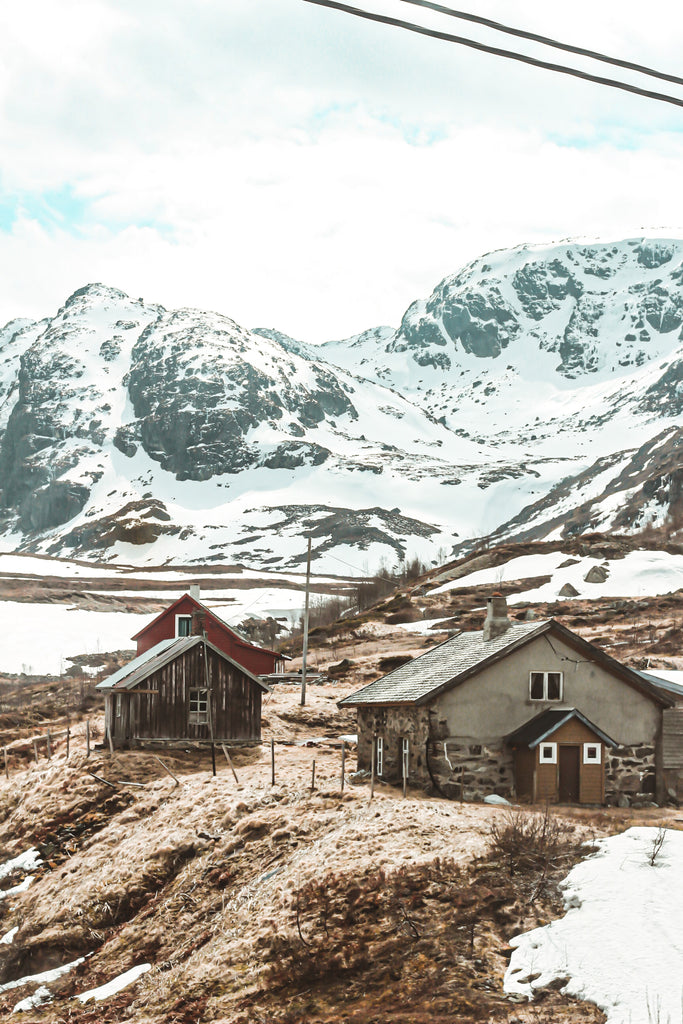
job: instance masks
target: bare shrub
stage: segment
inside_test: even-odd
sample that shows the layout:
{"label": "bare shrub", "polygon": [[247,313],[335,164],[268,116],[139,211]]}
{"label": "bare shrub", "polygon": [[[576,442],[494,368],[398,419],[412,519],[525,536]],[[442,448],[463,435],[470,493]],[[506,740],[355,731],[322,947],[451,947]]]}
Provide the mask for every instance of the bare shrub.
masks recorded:
{"label": "bare shrub", "polygon": [[651,845],[648,857],[648,864],[655,867],[658,862],[666,836],[667,831],[661,824],[651,842]]}
{"label": "bare shrub", "polygon": [[494,819],[489,828],[489,839],[492,852],[502,860],[510,876],[539,872],[546,873],[549,866],[561,855],[577,845],[573,837],[574,827],[554,816],[547,805],[543,813],[531,813],[514,808]]}

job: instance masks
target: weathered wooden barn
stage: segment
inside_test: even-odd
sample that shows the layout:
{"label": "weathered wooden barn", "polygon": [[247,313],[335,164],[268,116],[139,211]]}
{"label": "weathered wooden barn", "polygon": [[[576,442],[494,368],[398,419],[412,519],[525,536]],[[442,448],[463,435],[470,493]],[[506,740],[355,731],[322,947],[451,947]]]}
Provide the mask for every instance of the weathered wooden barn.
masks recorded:
{"label": "weathered wooden barn", "polygon": [[255,675],[270,674],[283,671],[285,662],[290,659],[277,652],[251,644],[232,629],[213,611],[200,601],[197,594],[190,592],[181,596],[131,638],[137,643],[137,654],[141,655],[164,640],[205,633],[209,641],[217,648]]}
{"label": "weathered wooden barn", "polygon": [[105,731],[115,747],[143,745],[149,743],[188,741],[203,743],[216,742],[260,742],[262,694],[270,689],[247,669],[200,635],[163,640],[96,686],[105,696]]}
{"label": "weathered wooden barn", "polygon": [[510,622],[504,597],[489,597],[484,630],[460,633],[340,701],[340,706],[357,708],[359,769],[370,769],[374,760],[376,774],[384,780],[432,786],[445,795],[477,800],[491,793],[533,801],[597,803],[663,799],[668,788],[677,788],[683,780],[683,708],[683,687],[677,694],[653,676],[626,667],[554,620]]}

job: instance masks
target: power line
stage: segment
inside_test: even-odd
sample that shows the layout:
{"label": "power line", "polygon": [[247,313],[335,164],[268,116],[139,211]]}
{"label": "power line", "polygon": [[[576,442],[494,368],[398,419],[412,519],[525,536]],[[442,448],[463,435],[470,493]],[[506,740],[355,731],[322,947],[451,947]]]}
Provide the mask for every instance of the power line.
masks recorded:
{"label": "power line", "polygon": [[359,9],[334,0],[304,0],[304,2],[338,10],[368,20],[391,25],[419,34],[465,46],[479,51],[493,54],[541,68],[621,90],[637,95],[678,106],[683,108],[683,100],[669,95],[645,89],[612,79],[594,75],[577,69],[545,61],[512,51],[488,45],[471,39],[432,29],[396,18]]}
{"label": "power line", "polygon": [[543,35],[512,27],[484,17],[456,10],[428,0],[401,0],[403,2],[430,9],[443,14],[469,22],[486,26],[500,32],[541,43],[554,48],[584,56],[609,64],[638,72],[652,77],[679,85],[683,85],[683,78],[653,69],[640,64],[609,56],[599,52],[565,43]]}

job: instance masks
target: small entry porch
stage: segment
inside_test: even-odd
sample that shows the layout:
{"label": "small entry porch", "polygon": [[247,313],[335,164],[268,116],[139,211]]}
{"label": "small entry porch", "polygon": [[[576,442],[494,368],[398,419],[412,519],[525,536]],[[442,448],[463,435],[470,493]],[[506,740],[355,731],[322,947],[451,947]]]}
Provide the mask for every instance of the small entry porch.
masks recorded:
{"label": "small entry porch", "polygon": [[605,797],[605,749],[617,747],[617,743],[574,708],[558,708],[545,710],[505,738],[514,751],[515,785],[518,799],[534,802],[593,804],[603,804]]}

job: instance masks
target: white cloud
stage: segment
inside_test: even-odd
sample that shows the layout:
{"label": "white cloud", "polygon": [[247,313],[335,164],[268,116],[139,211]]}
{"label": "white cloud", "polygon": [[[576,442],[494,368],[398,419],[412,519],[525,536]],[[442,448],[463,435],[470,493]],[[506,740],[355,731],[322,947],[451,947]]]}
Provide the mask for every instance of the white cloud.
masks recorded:
{"label": "white cloud", "polygon": [[[0,75],[1,209],[24,210],[0,235],[0,318],[49,314],[76,286],[98,279],[166,305],[197,305],[221,310],[246,325],[265,324],[311,340],[343,335],[382,322],[396,323],[411,299],[428,293],[440,277],[490,248],[581,234],[622,237],[652,226],[683,223],[679,185],[683,138],[680,111],[348,17],[294,0],[203,0],[68,2],[35,1],[2,14],[4,70]],[[515,4],[489,0],[485,14],[643,61],[674,68],[676,8],[668,1],[651,4],[646,19],[635,3],[573,4],[571,25],[555,6],[535,0]],[[373,6],[409,20],[425,20],[418,9],[399,0],[377,0]],[[443,18],[449,31],[482,37],[482,30]]]}

